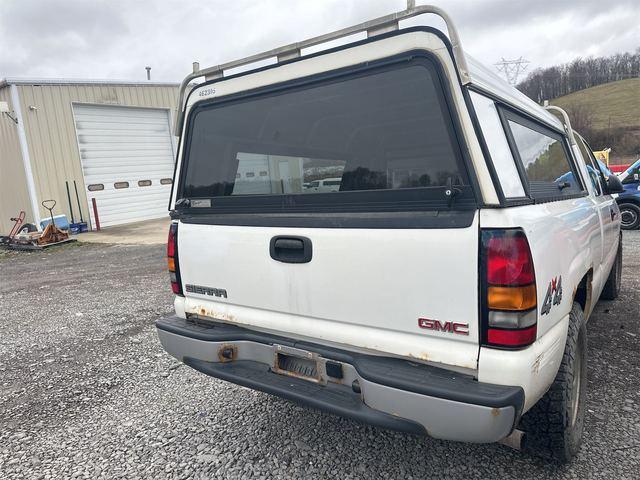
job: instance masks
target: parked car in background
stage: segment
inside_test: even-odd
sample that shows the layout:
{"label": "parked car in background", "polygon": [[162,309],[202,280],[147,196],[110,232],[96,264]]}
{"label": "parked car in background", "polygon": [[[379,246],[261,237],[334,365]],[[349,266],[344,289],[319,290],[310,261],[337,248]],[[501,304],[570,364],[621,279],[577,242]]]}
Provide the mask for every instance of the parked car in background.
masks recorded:
{"label": "parked car in background", "polygon": [[340,190],[341,178],[325,178],[327,179],[316,180],[309,183],[307,188],[306,186],[306,191],[319,192],[336,192]]}
{"label": "parked car in background", "polygon": [[640,228],[640,158],[619,175],[624,188],[624,192],[620,193],[616,199],[621,212],[621,224],[623,229],[631,230]]}
{"label": "parked car in background", "polygon": [[[620,290],[622,259],[619,209],[611,194],[623,191],[619,178],[603,170],[582,138],[573,132],[565,111],[553,106],[546,110],[463,53],[454,23],[434,6],[419,6],[324,36],[191,74],[182,83],[177,123],[181,138],[171,202],[168,260],[176,313],[156,321],[159,339],[168,353],[201,373],[384,428],[450,440],[483,443],[503,441],[556,461],[570,461],[580,446],[585,418],[587,386],[587,323],[599,298],[615,300]],[[296,164],[312,161],[342,175],[260,194],[237,190],[237,172],[248,157],[242,150]],[[398,20],[426,13],[441,15],[449,35],[430,27],[398,28]],[[368,39],[304,56],[299,53],[306,46],[366,31]],[[226,77],[225,70],[276,56],[284,62]]]}
{"label": "parked car in background", "polygon": [[[627,230],[632,230],[640,228],[640,159],[625,170],[617,175],[622,184],[624,189],[621,193],[611,195],[615,198],[620,210],[621,222],[621,228]],[[606,178],[616,173],[601,160],[596,158],[592,152],[582,152],[591,158],[593,168],[587,163],[587,170],[592,177],[595,173],[597,165]],[[558,181],[565,180],[572,178],[573,173],[568,173],[557,179]],[[585,140],[581,139],[585,144]]]}

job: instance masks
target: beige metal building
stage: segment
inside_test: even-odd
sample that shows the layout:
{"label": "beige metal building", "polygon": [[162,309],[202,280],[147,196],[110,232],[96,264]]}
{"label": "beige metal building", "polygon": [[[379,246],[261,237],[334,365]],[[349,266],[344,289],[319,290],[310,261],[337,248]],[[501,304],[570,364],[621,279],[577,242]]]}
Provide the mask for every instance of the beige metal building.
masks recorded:
{"label": "beige metal building", "polygon": [[9,112],[0,113],[0,233],[6,234],[14,223],[9,220],[24,209],[28,222],[38,225],[41,219],[48,218],[48,212],[41,205],[42,200],[51,199],[58,201],[53,214],[64,214],[71,220],[65,181],[69,184],[74,216],[77,223],[79,215],[73,182],[76,182],[83,217],[94,229],[96,224],[92,206],[95,200],[101,227],[166,216],[174,165],[176,140],[172,132],[179,84],[140,82],[76,80],[12,79],[0,80],[0,102],[7,102]]}

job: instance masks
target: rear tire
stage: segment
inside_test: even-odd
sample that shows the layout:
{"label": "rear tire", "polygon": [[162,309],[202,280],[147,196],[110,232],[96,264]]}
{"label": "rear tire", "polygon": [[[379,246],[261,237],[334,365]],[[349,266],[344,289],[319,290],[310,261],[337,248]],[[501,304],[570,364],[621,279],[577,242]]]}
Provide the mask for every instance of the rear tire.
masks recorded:
{"label": "rear tire", "polygon": [[621,216],[621,228],[627,230],[632,230],[640,228],[640,206],[630,203],[623,203],[619,205]]}
{"label": "rear tire", "polygon": [[558,373],[548,392],[522,417],[519,428],[525,432],[522,444],[522,449],[532,454],[561,463],[569,462],[577,453],[581,444],[584,426],[587,382],[587,347],[586,328],[582,308],[578,303],[574,303],[571,312],[565,349]]}
{"label": "rear tire", "polygon": [[622,236],[620,236],[617,254],[602,292],[601,298],[605,300],[615,300],[619,294],[621,285],[622,263]]}

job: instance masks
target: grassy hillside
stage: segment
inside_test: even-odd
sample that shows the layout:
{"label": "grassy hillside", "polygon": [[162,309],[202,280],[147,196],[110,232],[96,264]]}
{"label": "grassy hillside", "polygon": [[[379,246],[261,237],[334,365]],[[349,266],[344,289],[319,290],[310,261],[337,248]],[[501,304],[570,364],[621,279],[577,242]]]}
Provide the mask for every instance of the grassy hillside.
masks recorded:
{"label": "grassy hillside", "polygon": [[549,103],[570,109],[573,105],[582,104],[592,112],[592,128],[596,130],[603,130],[610,128],[640,129],[640,78],[632,78],[600,85],[576,92],[556,99]]}

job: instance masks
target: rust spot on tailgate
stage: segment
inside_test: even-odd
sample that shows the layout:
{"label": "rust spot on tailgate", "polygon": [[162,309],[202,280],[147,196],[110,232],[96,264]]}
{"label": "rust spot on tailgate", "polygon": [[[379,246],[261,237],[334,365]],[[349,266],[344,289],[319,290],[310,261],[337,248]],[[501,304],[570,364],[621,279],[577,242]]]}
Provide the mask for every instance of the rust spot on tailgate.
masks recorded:
{"label": "rust spot on tailgate", "polygon": [[492,408],[491,413],[493,417],[498,417],[500,414],[500,410],[497,408]]}
{"label": "rust spot on tailgate", "polygon": [[414,358],[423,361],[429,361],[430,359],[429,354],[426,352],[422,352],[420,353],[415,355],[410,353],[408,356],[411,358]]}
{"label": "rust spot on tailgate", "polygon": [[202,317],[206,317],[229,322],[235,322],[236,318],[232,315],[225,313],[206,308],[205,306],[200,305],[187,309],[187,313],[192,313],[198,315]]}

